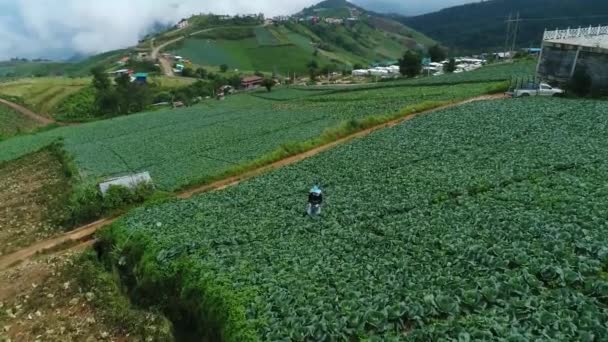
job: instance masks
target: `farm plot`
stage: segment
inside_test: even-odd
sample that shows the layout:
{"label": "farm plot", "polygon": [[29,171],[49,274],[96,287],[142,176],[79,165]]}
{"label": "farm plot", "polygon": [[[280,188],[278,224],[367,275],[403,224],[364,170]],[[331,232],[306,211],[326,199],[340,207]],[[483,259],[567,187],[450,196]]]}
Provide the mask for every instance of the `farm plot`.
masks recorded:
{"label": "farm plot", "polygon": [[75,78],[49,77],[47,78],[42,78],[22,79],[10,82],[0,84],[0,95],[4,95],[18,98],[30,109],[41,114],[51,114],[55,108],[60,104],[62,100],[83,88],[90,83],[90,79],[86,78]]}
{"label": "farm plot", "polygon": [[378,90],[379,94],[370,91],[360,96],[369,96],[371,100],[354,102],[330,98],[324,101],[322,95],[280,102],[247,95],[233,96],[222,102],[210,101],[195,107],[179,110],[163,110],[86,124],[76,127],[64,127],[39,134],[11,139],[0,144],[0,161],[14,159],[39,149],[53,141],[62,139],[65,148],[72,156],[85,177],[96,178],[148,170],[159,188],[166,190],[175,190],[192,183],[199,183],[220,175],[236,167],[272,153],[285,144],[306,141],[320,136],[326,129],[336,127],[349,120],[388,115],[393,116],[408,106],[430,101],[438,102],[471,97],[484,93],[490,84],[475,84],[458,87],[427,87],[400,89]]}
{"label": "farm plot", "polygon": [[[227,341],[332,340],[411,341],[454,340],[608,340],[607,217],[605,205],[608,196],[605,178],[608,164],[605,120],[608,106],[603,102],[533,99],[529,101],[503,101],[472,104],[424,116],[223,191],[136,210],[105,232],[134,273],[130,279],[142,279],[133,290],[147,298],[146,293],[162,294],[154,298],[180,296],[202,331],[213,331]],[[315,221],[302,216],[307,189],[316,182],[325,189],[326,201],[323,217]],[[156,298],[148,303],[170,305]]]}
{"label": "farm plot", "polygon": [[13,136],[20,133],[25,133],[29,132],[38,127],[40,127],[39,123],[23,115],[4,105],[0,104],[0,140]]}
{"label": "farm plot", "polygon": [[280,42],[275,36],[268,28],[264,27],[257,27],[254,29],[256,38],[259,46],[275,46],[280,44]]}

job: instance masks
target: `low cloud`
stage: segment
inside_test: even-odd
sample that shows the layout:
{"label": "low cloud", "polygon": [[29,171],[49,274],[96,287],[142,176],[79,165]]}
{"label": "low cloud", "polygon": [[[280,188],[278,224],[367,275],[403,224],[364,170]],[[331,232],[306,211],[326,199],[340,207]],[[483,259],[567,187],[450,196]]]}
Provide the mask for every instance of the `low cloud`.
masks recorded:
{"label": "low cloud", "polygon": [[[254,13],[263,13],[269,16],[281,14],[292,14],[319,1],[311,0],[237,0],[215,1],[185,0],[107,0],[99,1],[77,0],[0,0],[0,60],[16,57],[61,59],[69,57],[74,54],[93,54],[134,45],[155,23],[172,24],[182,18],[197,13],[237,14]],[[430,1],[445,2],[465,0],[411,0],[412,5]],[[403,3],[403,0],[383,0],[387,2]],[[370,4],[374,0],[363,0]]]}
{"label": "low cloud", "polygon": [[44,58],[64,58],[76,53],[85,54],[92,54],[132,46],[156,23],[172,24],[195,13],[206,13],[210,12],[225,14],[264,13],[268,15],[287,14],[293,13],[315,2],[314,0],[293,0],[287,1],[265,0],[260,1],[242,0],[207,2],[196,0],[132,0],[128,1],[116,0],[92,1],[72,0],[0,0],[0,61],[13,57]]}

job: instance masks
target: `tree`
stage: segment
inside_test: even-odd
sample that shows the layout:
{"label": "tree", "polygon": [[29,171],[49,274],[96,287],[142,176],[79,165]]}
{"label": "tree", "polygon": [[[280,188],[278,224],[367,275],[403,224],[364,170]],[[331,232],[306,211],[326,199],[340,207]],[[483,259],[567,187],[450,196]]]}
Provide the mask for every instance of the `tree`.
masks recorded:
{"label": "tree", "polygon": [[237,88],[241,87],[241,78],[240,76],[236,74],[230,77],[229,77],[227,81],[229,85],[236,89],[239,89]]}
{"label": "tree", "polygon": [[353,70],[359,70],[364,68],[362,64],[358,63],[356,63],[355,65],[354,63]]}
{"label": "tree", "polygon": [[311,81],[315,80],[318,74],[318,70],[319,66],[317,62],[315,60],[311,60],[308,64],[307,62],[307,67],[309,72],[309,76]]}
{"label": "tree", "polygon": [[223,73],[227,72],[228,68],[228,66],[229,65],[224,64],[220,65],[220,71]]}
{"label": "tree", "polygon": [[117,96],[112,87],[111,81],[108,75],[102,67],[95,67],[90,71],[93,77],[92,84],[95,90],[95,100],[96,112],[101,115],[106,114],[115,114],[119,105]]}
{"label": "tree", "polygon": [[196,69],[195,73],[198,78],[203,79],[207,77],[207,70],[201,67]]}
{"label": "tree", "polygon": [[262,83],[262,85],[266,88],[268,92],[272,92],[271,91],[275,84],[274,80],[270,78],[265,78]]}
{"label": "tree", "polygon": [[98,91],[106,91],[110,89],[111,87],[111,82],[108,76],[108,75],[103,68],[99,66],[92,69],[91,68],[91,73],[93,77],[92,86]]}
{"label": "tree", "polygon": [[422,64],[421,57],[418,53],[411,51],[407,51],[404,55],[402,59],[399,60],[400,73],[405,76],[409,77],[413,77],[417,75],[421,72],[422,68]]}
{"label": "tree", "polygon": [[428,49],[428,52],[432,62],[440,62],[446,59],[447,58],[447,54],[445,49],[440,46],[440,45],[436,44]]}
{"label": "tree", "polygon": [[184,77],[196,77],[195,72],[192,68],[188,67],[187,67],[182,70],[181,75]]}
{"label": "tree", "polygon": [[447,73],[453,73],[456,69],[456,62],[454,58],[450,58],[447,64],[446,62],[444,66],[444,71]]}
{"label": "tree", "polygon": [[264,74],[263,73],[259,71],[255,71],[254,74],[255,75],[259,77],[264,77]]}

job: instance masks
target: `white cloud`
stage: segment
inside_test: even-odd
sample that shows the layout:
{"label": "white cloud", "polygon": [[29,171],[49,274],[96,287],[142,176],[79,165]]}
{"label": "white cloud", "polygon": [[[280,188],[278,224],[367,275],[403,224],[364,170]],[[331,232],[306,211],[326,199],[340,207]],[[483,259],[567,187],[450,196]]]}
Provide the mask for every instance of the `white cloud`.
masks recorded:
{"label": "white cloud", "polygon": [[[74,53],[91,54],[131,46],[156,22],[171,24],[194,13],[209,12],[221,14],[265,13],[267,15],[291,14],[317,2],[316,0],[235,0],[213,1],[188,0],[11,0],[0,0],[0,61],[12,57],[67,57]],[[424,3],[428,0],[409,0],[413,3]],[[404,0],[383,0],[400,3]],[[461,0],[430,0],[439,2]]]}
{"label": "white cloud", "polygon": [[295,12],[306,6],[313,4],[315,0],[291,0],[287,1],[267,0],[239,0],[213,1],[187,0],[106,0],[100,1],[78,0],[0,0],[0,14],[8,11],[8,16],[0,16],[0,60],[15,56],[26,57],[49,57],[49,50],[53,53],[63,49],[66,53],[94,53],[131,46],[156,22],[171,24],[194,13],[209,12],[226,14],[253,13],[263,12],[268,15],[287,14]]}

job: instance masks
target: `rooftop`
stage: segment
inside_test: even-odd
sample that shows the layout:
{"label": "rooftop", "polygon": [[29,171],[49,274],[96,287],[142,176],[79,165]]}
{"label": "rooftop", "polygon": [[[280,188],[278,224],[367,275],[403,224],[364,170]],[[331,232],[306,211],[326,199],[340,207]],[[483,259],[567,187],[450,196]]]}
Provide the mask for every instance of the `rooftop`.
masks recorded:
{"label": "rooftop", "polygon": [[250,76],[248,77],[244,77],[242,80],[242,82],[252,82],[259,81],[263,80],[263,78],[258,76]]}
{"label": "rooftop", "polygon": [[570,29],[550,31],[545,31],[543,40],[547,42],[581,46],[595,48],[601,48],[608,49],[608,26],[598,26],[596,27]]}

